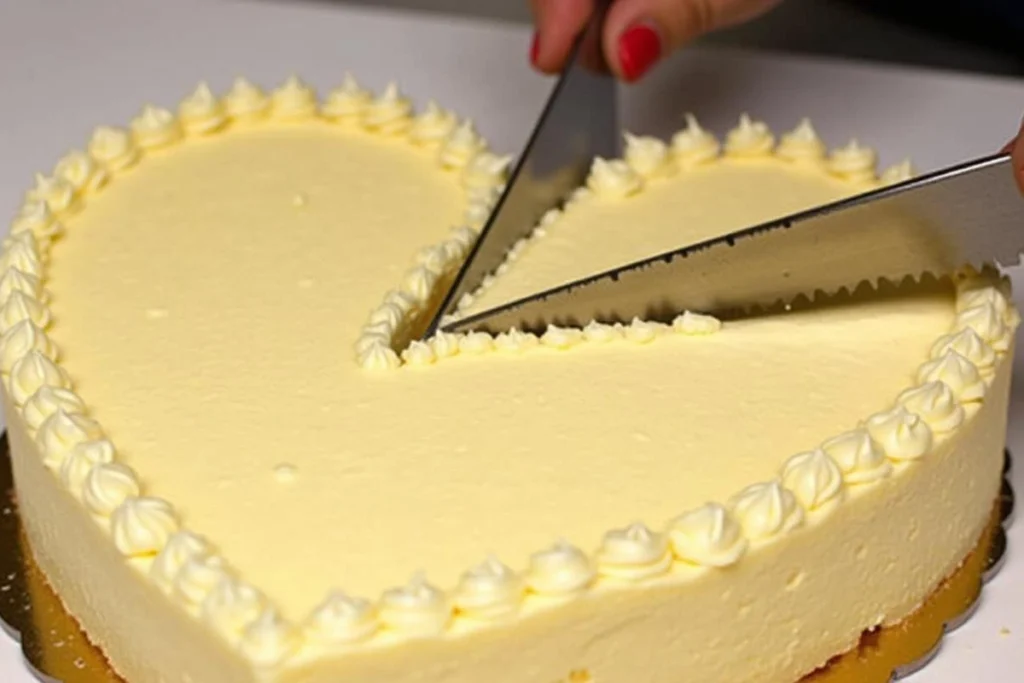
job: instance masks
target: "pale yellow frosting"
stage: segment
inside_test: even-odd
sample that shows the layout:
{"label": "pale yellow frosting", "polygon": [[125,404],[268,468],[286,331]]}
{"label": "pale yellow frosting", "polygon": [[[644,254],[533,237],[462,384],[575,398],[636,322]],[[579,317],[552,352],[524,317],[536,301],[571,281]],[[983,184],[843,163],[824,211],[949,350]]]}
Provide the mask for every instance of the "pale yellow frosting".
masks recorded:
{"label": "pale yellow frosting", "polygon": [[[5,244],[0,352],[16,459],[32,449],[102,541],[118,551],[132,579],[158,586],[159,606],[196,620],[236,654],[203,655],[223,681],[321,681],[383,665],[382,680],[411,681],[435,648],[470,647],[509,629],[530,641],[556,624],[535,662],[552,681],[566,651],[601,672],[617,665],[583,648],[587,604],[618,605],[629,639],[639,635],[625,613],[658,595],[715,601],[736,613],[729,581],[748,581],[758,597],[784,588],[762,583],[773,558],[795,563],[817,583],[823,561],[809,539],[825,545],[838,533],[853,533],[868,558],[888,529],[858,523],[867,503],[896,506],[900,486],[921,512],[951,503],[971,512],[953,523],[950,552],[918,546],[926,570],[873,576],[876,597],[852,596],[835,635],[809,634],[805,650],[781,657],[788,635],[752,643],[751,680],[786,683],[827,660],[867,628],[906,616],[972,546],[994,495],[987,481],[936,502],[916,487],[960,463],[957,439],[978,421],[997,424],[1017,316],[992,277],[969,276],[959,285],[859,295],[834,306],[727,324],[689,312],[666,324],[643,320],[530,333],[448,335],[409,344],[417,321],[477,238],[472,224],[493,205],[507,169],[467,121],[453,124],[440,109],[415,116],[395,87],[374,98],[350,81],[319,106],[313,89],[294,78],[268,96],[243,80],[221,101],[210,102],[202,88],[178,111],[149,108],[125,131],[99,130],[88,148],[96,166],[114,174],[102,192],[68,179],[69,201],[47,184],[36,196],[66,229],[46,257],[48,237],[26,228]],[[563,281],[846,195],[874,182],[874,153],[854,145],[833,153],[825,165],[792,163],[766,126],[744,116],[718,157],[718,143],[694,122],[669,145],[631,137],[626,160],[596,160],[588,186],[542,224],[461,309],[479,310]],[[723,680],[718,658],[687,660],[694,681]],[[680,642],[704,642],[709,625],[679,619]],[[797,612],[821,601],[821,592],[788,596]],[[194,122],[222,110],[229,120],[208,130]],[[512,672],[490,671],[493,680],[514,681]],[[717,642],[751,633],[740,626]]]}

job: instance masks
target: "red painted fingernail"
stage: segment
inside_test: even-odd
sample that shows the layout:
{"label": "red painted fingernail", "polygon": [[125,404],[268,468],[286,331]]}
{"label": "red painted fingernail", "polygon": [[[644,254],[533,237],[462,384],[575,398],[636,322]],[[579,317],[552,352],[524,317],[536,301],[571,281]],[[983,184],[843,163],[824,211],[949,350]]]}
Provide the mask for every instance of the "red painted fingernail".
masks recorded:
{"label": "red painted fingernail", "polygon": [[536,67],[537,63],[539,52],[539,33],[535,32],[532,39],[529,56],[531,64],[535,65]]}
{"label": "red painted fingernail", "polygon": [[620,66],[625,80],[632,82],[638,80],[660,59],[662,50],[660,33],[650,23],[640,23],[632,26],[625,31],[619,39],[618,49]]}

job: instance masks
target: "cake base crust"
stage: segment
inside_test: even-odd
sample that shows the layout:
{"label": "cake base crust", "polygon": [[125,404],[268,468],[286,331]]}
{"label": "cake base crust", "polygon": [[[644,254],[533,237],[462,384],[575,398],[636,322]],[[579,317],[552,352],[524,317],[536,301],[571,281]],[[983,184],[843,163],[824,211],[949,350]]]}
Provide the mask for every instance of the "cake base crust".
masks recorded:
{"label": "cake base crust", "polygon": [[[0,442],[0,484],[5,492],[0,523],[0,576],[5,578],[4,591],[0,601],[0,619],[21,641],[27,662],[38,671],[62,683],[123,683],[100,650],[91,643],[74,618],[66,610],[34,559],[17,510],[5,435]],[[1012,492],[1005,483],[1002,492],[994,507],[990,521],[978,542],[954,574],[947,578],[918,610],[900,624],[864,633],[857,648],[836,657],[825,667],[796,683],[889,683],[894,673],[908,673],[927,663],[946,633],[969,617],[979,598],[984,581],[999,564],[1005,551],[1005,537],[1002,526],[1012,510]],[[586,683],[590,680],[585,672],[578,672],[566,683]]]}

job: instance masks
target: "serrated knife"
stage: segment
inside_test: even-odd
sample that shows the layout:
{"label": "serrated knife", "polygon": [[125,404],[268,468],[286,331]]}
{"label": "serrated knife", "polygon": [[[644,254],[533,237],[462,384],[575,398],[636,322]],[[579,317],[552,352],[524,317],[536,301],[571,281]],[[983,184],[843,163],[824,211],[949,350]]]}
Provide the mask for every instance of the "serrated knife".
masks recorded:
{"label": "serrated knife", "polygon": [[603,322],[627,322],[635,317],[665,319],[684,311],[702,312],[728,318],[823,293],[832,294],[882,280],[896,282],[925,275],[946,276],[967,265],[1015,265],[1024,246],[1024,199],[1012,173],[1009,155],[1001,153],[934,172],[913,179],[617,267],[454,321],[443,329],[455,332],[482,330],[496,334],[514,328],[538,331],[550,324],[580,326],[592,320]]}
{"label": "serrated knife", "polygon": [[476,242],[426,329],[425,337],[430,336],[438,329],[441,320],[452,311],[463,296],[476,290],[485,278],[502,263],[512,246],[520,239],[528,236],[544,213],[557,206],[585,181],[593,159],[598,156],[611,158],[618,155],[620,131],[617,120],[617,82],[610,74],[601,49],[601,33],[610,0],[597,0],[588,25],[577,39],[567,61],[567,65],[556,83],[505,190]]}

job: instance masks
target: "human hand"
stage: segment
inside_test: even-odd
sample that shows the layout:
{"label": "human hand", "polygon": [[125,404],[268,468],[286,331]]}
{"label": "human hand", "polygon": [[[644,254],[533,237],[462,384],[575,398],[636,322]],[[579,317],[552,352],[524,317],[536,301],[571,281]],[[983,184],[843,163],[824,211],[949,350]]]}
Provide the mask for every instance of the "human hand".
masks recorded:
{"label": "human hand", "polygon": [[1024,192],[1024,120],[1022,120],[1021,127],[1016,137],[1012,140],[1003,148],[1002,153],[1011,153],[1011,165],[1014,171],[1016,180],[1023,194]]}
{"label": "human hand", "polygon": [[[710,31],[747,21],[774,7],[782,0],[614,0],[609,9],[602,35],[603,49],[610,67],[617,76],[628,82],[637,81],[658,61],[673,50]],[[595,0],[530,0],[535,20],[536,31],[531,51],[531,61],[541,72],[552,73],[561,70],[576,38],[586,25],[594,11]]]}

